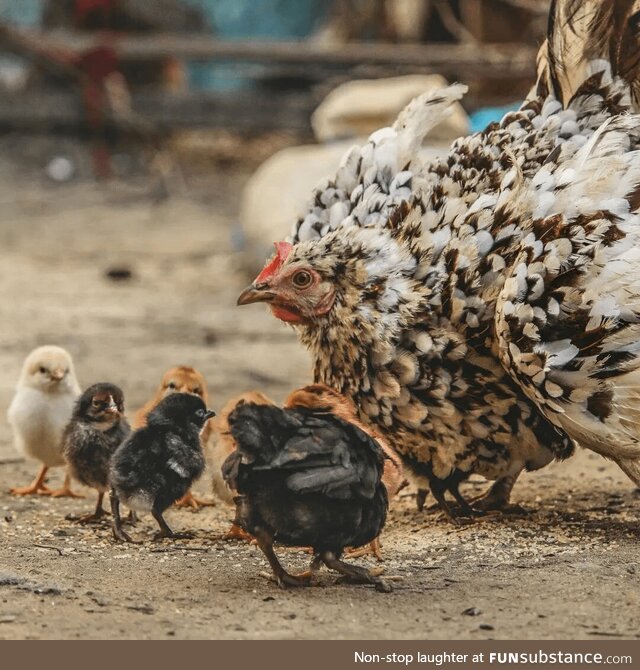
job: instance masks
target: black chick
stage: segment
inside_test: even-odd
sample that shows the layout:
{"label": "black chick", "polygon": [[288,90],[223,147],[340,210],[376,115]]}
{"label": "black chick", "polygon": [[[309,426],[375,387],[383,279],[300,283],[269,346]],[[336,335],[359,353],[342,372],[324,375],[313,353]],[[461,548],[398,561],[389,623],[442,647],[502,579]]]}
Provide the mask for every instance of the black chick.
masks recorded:
{"label": "black chick", "polygon": [[[382,482],[384,454],[375,440],[357,427],[332,414],[306,408],[282,409],[275,406],[247,403],[237,407],[229,416],[231,432],[238,446],[223,464],[223,475],[228,484],[240,494],[236,499],[236,524],[255,537],[270,564],[279,587],[307,585],[322,563],[356,582],[374,584],[377,590],[387,591],[391,588],[376,575],[366,569],[345,563],[339,559],[346,547],[358,547],[371,542],[379,535],[385,523],[388,506],[387,492]],[[309,546],[313,548],[314,558],[309,572],[298,575],[289,574],[278,561],[273,548],[274,540],[289,546]]]}
{"label": "black chick", "polygon": [[164,511],[177,500],[183,497],[204,470],[205,461],[199,436],[208,419],[215,416],[198,396],[182,393],[168,395],[148,414],[147,425],[133,433],[116,451],[112,459],[110,477],[114,536],[117,540],[132,542],[128,534],[123,531],[119,508],[120,501],[131,509],[151,512],[160,527],[156,537],[189,537],[186,533],[179,534],[173,533],[162,516]]}
{"label": "black chick", "polygon": [[111,458],[116,449],[132,431],[124,415],[124,399],[122,390],[118,386],[108,383],[97,383],[86,389],[76,403],[72,416],[63,433],[62,442],[63,455],[68,464],[71,475],[81,483],[98,491],[98,498],[95,511],[76,520],[81,523],[88,523],[100,519],[105,513],[102,506],[105,492],[109,490],[109,466]]}

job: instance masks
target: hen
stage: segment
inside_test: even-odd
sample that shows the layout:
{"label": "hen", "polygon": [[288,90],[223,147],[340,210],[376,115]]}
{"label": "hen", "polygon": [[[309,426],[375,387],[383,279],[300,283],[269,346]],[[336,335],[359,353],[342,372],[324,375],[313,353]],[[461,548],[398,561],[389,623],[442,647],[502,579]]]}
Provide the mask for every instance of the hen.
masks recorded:
{"label": "hen", "polygon": [[[254,537],[268,560],[280,587],[307,585],[314,572],[322,563],[357,582],[374,584],[377,590],[390,590],[377,575],[365,569],[339,560],[346,546],[361,546],[374,540],[379,534],[385,522],[388,503],[386,488],[382,482],[383,454],[375,440],[355,426],[333,415],[304,408],[282,409],[275,406],[243,403],[229,415],[229,423],[237,448],[224,463],[223,473],[228,484],[240,494],[236,498],[236,523]],[[311,546],[315,554],[310,573],[291,575],[281,565],[273,549],[274,540],[289,546]]]}
{"label": "hen", "polygon": [[614,460],[640,486],[640,272],[640,221],[636,212],[640,202],[639,118],[633,114],[638,91],[638,8],[632,0],[559,0],[551,3],[548,37],[540,52],[538,82],[521,108],[479,133],[456,141],[442,160],[422,165],[417,149],[426,131],[465,90],[460,84],[412,101],[392,127],[381,130],[345,156],[335,178],[316,189],[307,212],[295,225],[291,242],[277,243],[275,256],[237,302],[268,302],[275,316],[294,325],[315,359],[315,379],[353,398],[361,414],[402,456],[406,469],[446,507],[444,492],[449,490],[466,509],[457,485],[474,472],[496,481],[478,508],[505,507],[518,474],[570,455],[576,442]]}

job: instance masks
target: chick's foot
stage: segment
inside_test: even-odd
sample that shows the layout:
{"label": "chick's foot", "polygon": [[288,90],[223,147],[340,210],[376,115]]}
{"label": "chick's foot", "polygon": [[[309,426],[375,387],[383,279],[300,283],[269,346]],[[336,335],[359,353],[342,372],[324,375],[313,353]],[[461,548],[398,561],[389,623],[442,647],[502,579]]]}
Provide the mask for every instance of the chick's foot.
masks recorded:
{"label": "chick's foot", "polygon": [[175,502],[175,506],[179,507],[192,509],[194,511],[198,511],[202,508],[215,506],[215,501],[208,501],[198,498],[189,490],[183,497]]}
{"label": "chick's foot", "polygon": [[48,471],[48,467],[43,466],[36,477],[30,485],[23,487],[15,487],[10,489],[9,493],[16,496],[37,495],[51,495],[52,490],[47,487],[45,483],[46,475]]}

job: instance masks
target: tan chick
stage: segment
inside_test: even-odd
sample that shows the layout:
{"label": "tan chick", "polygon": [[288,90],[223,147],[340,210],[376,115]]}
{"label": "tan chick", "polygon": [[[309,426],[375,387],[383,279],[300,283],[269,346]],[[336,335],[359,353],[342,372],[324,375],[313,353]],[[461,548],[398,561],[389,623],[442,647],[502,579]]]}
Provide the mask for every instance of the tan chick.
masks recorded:
{"label": "tan chick", "polygon": [[[148,414],[154,409],[161,400],[173,393],[187,393],[198,396],[204,401],[205,405],[209,405],[209,398],[207,384],[203,375],[195,368],[188,366],[175,366],[165,372],[155,394],[134,416],[132,427],[135,430],[146,426]],[[186,495],[175,503],[179,507],[189,507],[196,510],[204,506],[212,506],[214,503],[196,498],[190,490]],[[207,443],[211,429],[211,421],[208,421],[201,433],[201,442],[203,446]]]}
{"label": "tan chick", "polygon": [[[229,400],[216,417],[210,420],[208,424],[211,428],[208,440],[205,444],[205,454],[207,461],[207,466],[212,475],[212,483],[213,491],[220,500],[230,505],[234,505],[234,498],[236,493],[229,488],[222,475],[222,466],[226,459],[236,448],[236,444],[231,434],[228,419],[230,413],[239,405],[245,403],[252,403],[260,405],[274,404],[268,397],[258,391],[248,391]],[[225,535],[225,539],[251,540],[252,538],[245,531],[235,524],[234,523]]]}
{"label": "tan chick", "polygon": [[[400,457],[380,435],[369,426],[362,423],[358,418],[356,406],[351,399],[322,384],[313,384],[294,391],[289,395],[284,404],[284,408],[294,408],[299,407],[330,412],[339,418],[354,425],[375,439],[385,454],[384,470],[382,480],[387,490],[389,501],[393,499],[402,488],[407,484]],[[367,547],[350,551],[349,556],[356,557],[371,554],[381,561],[383,560],[378,537]]]}
{"label": "tan chick", "polygon": [[26,457],[40,461],[42,467],[33,482],[29,486],[12,488],[9,492],[15,495],[50,495],[56,497],[83,497],[70,490],[70,477],[67,472],[62,489],[52,490],[46,486],[46,476],[49,468],[65,465],[61,441],[64,428],[71,417],[75,401],[80,394],[80,388],[75,373],[71,357],[67,351],[57,346],[47,345],[33,350],[25,359],[15,395],[9,407],[7,416],[13,432],[16,449]]}

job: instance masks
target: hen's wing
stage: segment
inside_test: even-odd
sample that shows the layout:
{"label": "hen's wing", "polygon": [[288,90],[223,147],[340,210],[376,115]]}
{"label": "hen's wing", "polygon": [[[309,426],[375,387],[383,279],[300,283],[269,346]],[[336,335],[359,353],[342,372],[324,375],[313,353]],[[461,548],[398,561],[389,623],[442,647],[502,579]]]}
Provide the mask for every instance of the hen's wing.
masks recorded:
{"label": "hen's wing", "polygon": [[640,457],[640,259],[640,152],[634,149],[638,144],[640,117],[628,115],[610,119],[576,155],[558,164],[548,164],[530,184],[515,188],[511,194],[503,194],[505,205],[496,215],[506,217],[523,228],[519,242],[504,257],[511,260],[509,274],[496,303],[494,351],[515,381],[554,424],[585,446],[616,459]]}
{"label": "hen's wing", "polygon": [[426,134],[449,114],[451,105],[466,92],[467,86],[456,84],[430,94],[421,95],[408,104],[400,114],[392,127],[383,128],[372,134],[364,146],[355,146],[344,155],[334,179],[323,182],[314,191],[304,214],[294,225],[291,238],[294,244],[319,238],[342,225],[374,226],[383,225],[396,206],[409,199],[414,191],[413,179],[421,167],[418,150]]}
{"label": "hen's wing", "polygon": [[254,471],[282,472],[289,490],[298,493],[321,493],[331,498],[373,497],[379,484],[383,466],[383,454],[375,441],[360,429],[330,414],[322,414],[302,409],[292,410],[275,407],[246,404],[235,410],[229,418],[231,428],[244,464]]}

